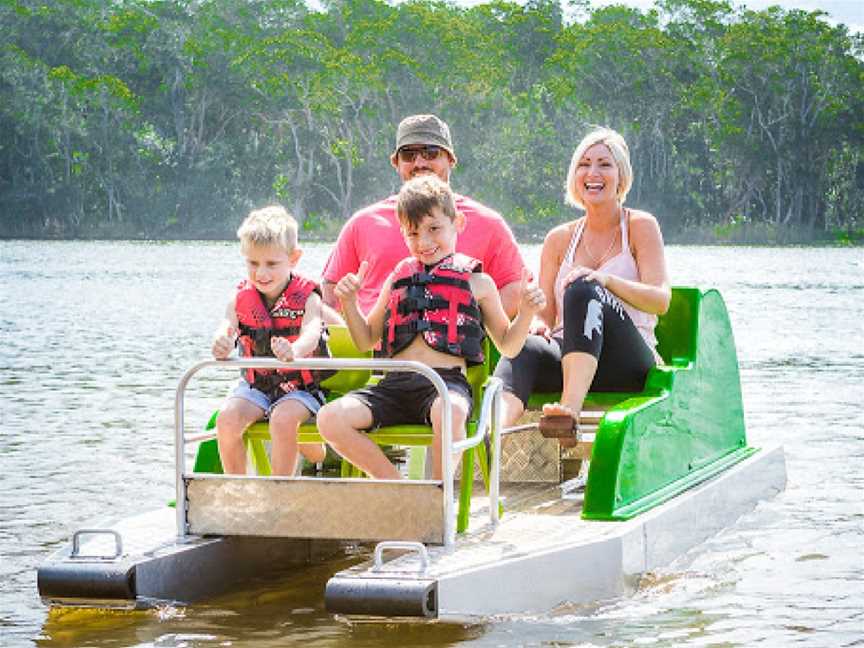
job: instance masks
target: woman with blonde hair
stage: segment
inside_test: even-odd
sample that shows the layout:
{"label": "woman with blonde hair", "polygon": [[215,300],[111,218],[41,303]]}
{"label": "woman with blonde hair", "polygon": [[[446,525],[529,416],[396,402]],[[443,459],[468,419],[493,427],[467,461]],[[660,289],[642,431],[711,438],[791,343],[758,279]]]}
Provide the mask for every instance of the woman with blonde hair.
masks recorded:
{"label": "woman with blonde hair", "polygon": [[659,361],[654,330],[658,315],[667,311],[671,296],[661,231],[652,214],[624,206],[633,176],[627,144],[621,135],[609,128],[598,128],[585,136],[573,154],[566,180],[566,201],[585,212],[584,216],[553,228],[545,238],[541,254],[540,285],[547,297],[547,306],[539,313],[542,323],[517,357],[500,361],[494,374],[504,381],[504,420],[508,426],[520,417],[532,392],[561,392],[560,403],[545,405],[540,427],[547,436],[574,438],[578,427],[578,415],[588,391],[641,391],[649,369]]}

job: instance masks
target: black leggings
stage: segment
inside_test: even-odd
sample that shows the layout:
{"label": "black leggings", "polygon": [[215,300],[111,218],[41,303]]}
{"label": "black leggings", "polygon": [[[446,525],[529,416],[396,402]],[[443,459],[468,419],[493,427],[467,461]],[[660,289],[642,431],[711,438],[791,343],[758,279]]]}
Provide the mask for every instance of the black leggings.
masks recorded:
{"label": "black leggings", "polygon": [[580,279],[566,287],[563,303],[563,338],[554,337],[551,341],[541,336],[529,335],[521,352],[513,359],[502,357],[495,370],[495,376],[502,379],[505,390],[510,391],[526,404],[531,393],[561,392],[562,386],[561,357],[572,352],[584,352],[596,357],[598,366],[589,390],[611,392],[637,392],[643,389],[647,373],[655,364],[654,355],[617,298],[595,281],[587,282]]}

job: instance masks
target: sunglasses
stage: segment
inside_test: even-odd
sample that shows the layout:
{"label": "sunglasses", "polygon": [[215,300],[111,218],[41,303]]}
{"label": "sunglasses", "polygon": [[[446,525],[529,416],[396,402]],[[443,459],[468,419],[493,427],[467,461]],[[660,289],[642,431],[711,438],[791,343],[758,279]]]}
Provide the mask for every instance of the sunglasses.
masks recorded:
{"label": "sunglasses", "polygon": [[425,161],[432,161],[438,158],[441,153],[444,149],[438,146],[433,145],[429,145],[419,148],[402,148],[398,150],[397,155],[399,160],[405,163],[409,163],[414,162],[418,154],[422,156]]}

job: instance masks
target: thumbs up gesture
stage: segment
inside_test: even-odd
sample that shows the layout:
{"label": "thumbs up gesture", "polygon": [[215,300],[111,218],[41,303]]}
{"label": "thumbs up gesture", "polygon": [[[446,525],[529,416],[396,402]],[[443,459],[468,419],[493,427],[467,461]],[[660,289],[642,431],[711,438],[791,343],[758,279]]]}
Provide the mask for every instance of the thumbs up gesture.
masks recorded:
{"label": "thumbs up gesture", "polygon": [[363,260],[360,265],[357,273],[347,273],[338,281],[334,289],[335,296],[344,304],[356,302],[356,294],[362,285],[369,267],[368,261]]}
{"label": "thumbs up gesture", "polygon": [[520,311],[524,311],[530,313],[536,313],[543,309],[546,305],[546,299],[544,291],[532,282],[529,282],[530,276],[528,269],[523,267],[521,278],[521,292]]}

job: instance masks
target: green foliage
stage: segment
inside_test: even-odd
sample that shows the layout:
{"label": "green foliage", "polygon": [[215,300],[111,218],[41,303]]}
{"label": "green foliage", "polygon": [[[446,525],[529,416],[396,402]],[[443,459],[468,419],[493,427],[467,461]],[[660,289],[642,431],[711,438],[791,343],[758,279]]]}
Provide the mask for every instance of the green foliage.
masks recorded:
{"label": "green foliage", "polygon": [[329,0],[313,5],[297,0],[0,0],[0,236],[229,237],[248,209],[276,199],[287,205],[309,235],[332,236],[352,211],[393,191],[399,182],[389,163],[396,123],[409,113],[436,112],[450,123],[459,159],[453,187],[499,209],[521,238],[539,238],[553,225],[577,215],[563,205],[563,183],[572,150],[592,124],[609,125],[626,135],[636,177],[628,202],[656,213],[668,240],[765,241],[832,240],[860,244],[864,207],[864,36],[827,22],[823,13],[777,8],[749,12],[723,0],[660,0],[648,12],[617,5],[593,8],[586,1],[496,0],[466,8],[442,1]]}
{"label": "green foliage", "polygon": [[864,244],[864,228],[857,229],[835,230],[834,234],[836,242],[840,245],[848,246],[855,245],[860,245]]}

